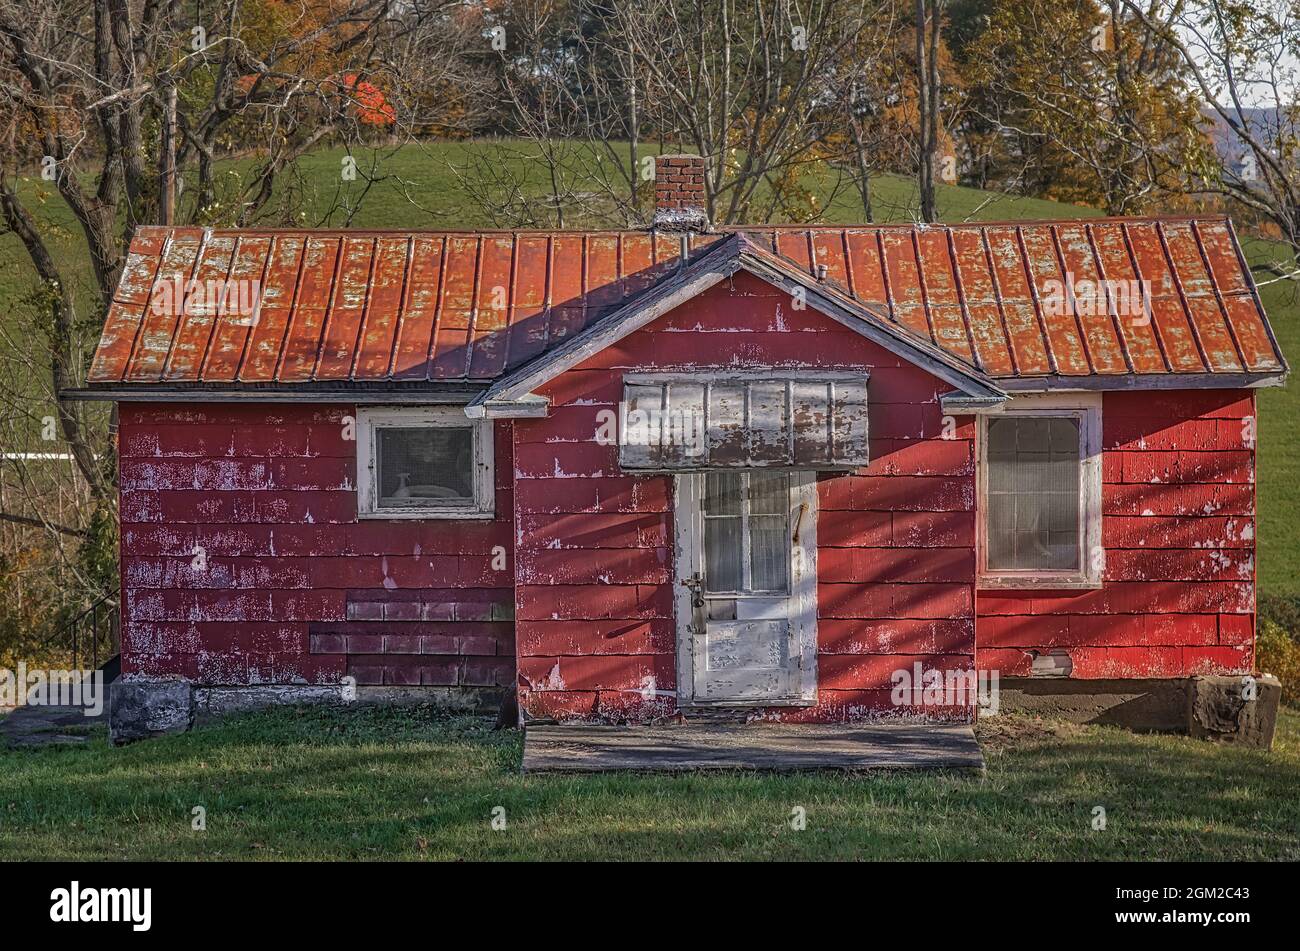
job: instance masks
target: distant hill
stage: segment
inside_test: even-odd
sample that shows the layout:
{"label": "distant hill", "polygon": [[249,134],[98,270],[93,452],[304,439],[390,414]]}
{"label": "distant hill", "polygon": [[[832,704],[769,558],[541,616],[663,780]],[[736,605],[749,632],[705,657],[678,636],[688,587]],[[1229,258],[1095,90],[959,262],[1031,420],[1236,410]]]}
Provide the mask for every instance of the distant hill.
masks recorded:
{"label": "distant hill", "polygon": [[[1262,107],[1242,110],[1246,126],[1253,136],[1265,141],[1275,140],[1281,134],[1296,135],[1297,117],[1294,113],[1290,115],[1281,107]],[[1204,111],[1208,127],[1216,152],[1222,161],[1235,173],[1241,174],[1247,151],[1234,131],[1217,113],[1207,107]]]}

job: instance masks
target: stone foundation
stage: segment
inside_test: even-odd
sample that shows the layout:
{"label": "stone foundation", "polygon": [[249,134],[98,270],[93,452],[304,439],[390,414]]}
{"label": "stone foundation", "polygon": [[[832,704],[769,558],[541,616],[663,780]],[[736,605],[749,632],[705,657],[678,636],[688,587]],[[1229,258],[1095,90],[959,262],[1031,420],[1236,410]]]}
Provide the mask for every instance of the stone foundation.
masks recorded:
{"label": "stone foundation", "polygon": [[194,687],[197,716],[204,720],[228,714],[269,708],[275,706],[323,703],[341,705],[414,705],[427,704],[449,713],[494,715],[501,706],[503,690],[498,688],[427,686],[366,686],[344,687],[340,685],[267,685],[254,687]]}
{"label": "stone foundation", "polygon": [[1188,697],[1188,732],[1192,737],[1233,743],[1267,749],[1271,747],[1275,730],[1281,691],[1280,682],[1270,674],[1256,678],[1226,677],[1198,677],[1192,679]]}
{"label": "stone foundation", "polygon": [[116,746],[164,734],[187,731],[198,720],[207,720],[229,714],[289,705],[314,704],[429,704],[452,713],[494,715],[501,707],[504,689],[491,687],[426,687],[315,685],[197,686],[185,680],[137,678],[123,678],[110,685],[109,710],[110,737]]}
{"label": "stone foundation", "polygon": [[185,732],[193,725],[195,714],[194,690],[191,682],[181,679],[158,679],[127,677],[118,679],[110,685],[109,700],[109,717],[110,739],[116,746],[169,733]]}
{"label": "stone foundation", "polygon": [[[1267,675],[1151,679],[1079,680],[1060,678],[1001,678],[999,711],[1082,723],[1112,725],[1140,732],[1172,733],[1266,749],[1271,747],[1282,690],[1277,678]],[[506,691],[501,688],[441,687],[271,685],[254,687],[197,687],[187,681],[127,677],[110,684],[109,719],[111,740],[117,745],[189,729],[196,720],[276,706],[318,703],[339,704],[431,704],[452,713],[491,715],[499,711]]]}
{"label": "stone foundation", "polygon": [[1120,726],[1138,732],[1173,733],[1267,749],[1271,747],[1281,694],[1280,682],[1270,675],[1249,677],[1241,675],[1137,679],[1001,678],[1000,685],[1000,711],[1082,723]]}

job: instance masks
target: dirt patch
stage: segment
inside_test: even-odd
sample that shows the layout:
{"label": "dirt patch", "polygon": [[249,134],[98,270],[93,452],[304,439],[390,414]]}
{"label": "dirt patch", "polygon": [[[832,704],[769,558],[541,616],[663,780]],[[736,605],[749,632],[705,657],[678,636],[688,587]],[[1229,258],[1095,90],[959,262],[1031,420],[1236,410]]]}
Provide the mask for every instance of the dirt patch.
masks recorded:
{"label": "dirt patch", "polygon": [[1068,721],[1018,715],[1004,715],[980,718],[975,727],[975,735],[984,752],[999,752],[1004,750],[1031,746],[1054,740],[1073,738],[1084,732],[1086,727]]}

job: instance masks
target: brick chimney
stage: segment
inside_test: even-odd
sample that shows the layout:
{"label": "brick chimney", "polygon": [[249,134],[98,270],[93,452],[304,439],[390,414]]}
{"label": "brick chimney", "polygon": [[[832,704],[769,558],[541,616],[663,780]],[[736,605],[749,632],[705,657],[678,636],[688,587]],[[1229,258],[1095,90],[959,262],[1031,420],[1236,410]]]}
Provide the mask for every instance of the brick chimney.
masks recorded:
{"label": "brick chimney", "polygon": [[709,229],[705,200],[705,165],[703,157],[692,155],[659,155],[655,161],[655,210],[651,228],[664,231],[703,232]]}

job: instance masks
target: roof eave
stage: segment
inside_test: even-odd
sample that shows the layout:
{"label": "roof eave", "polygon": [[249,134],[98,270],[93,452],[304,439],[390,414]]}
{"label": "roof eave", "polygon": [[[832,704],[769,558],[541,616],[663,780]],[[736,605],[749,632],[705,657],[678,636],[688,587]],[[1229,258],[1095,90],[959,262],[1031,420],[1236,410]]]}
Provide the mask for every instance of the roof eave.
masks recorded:
{"label": "roof eave", "polygon": [[1026,377],[999,379],[1000,386],[1010,395],[1047,392],[1148,391],[1194,389],[1237,389],[1271,387],[1286,385],[1288,370],[1261,372],[1118,374],[1079,376]]}
{"label": "roof eave", "polygon": [[405,384],[339,381],[328,384],[301,383],[273,386],[241,384],[208,384],[186,385],[136,384],[95,385],[59,390],[60,399],[83,401],[126,402],[212,402],[237,403],[264,402],[291,403],[323,403],[432,404],[467,405],[485,390],[488,382],[459,381],[443,384],[432,382]]}

